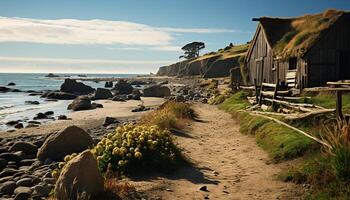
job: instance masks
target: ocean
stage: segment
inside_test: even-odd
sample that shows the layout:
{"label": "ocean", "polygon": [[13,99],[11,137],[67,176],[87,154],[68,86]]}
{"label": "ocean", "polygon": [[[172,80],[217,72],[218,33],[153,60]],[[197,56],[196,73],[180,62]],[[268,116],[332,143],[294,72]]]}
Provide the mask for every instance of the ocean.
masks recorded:
{"label": "ocean", "polygon": [[[6,123],[13,120],[31,120],[38,112],[54,111],[54,116],[56,116],[69,113],[67,106],[72,100],[48,101],[38,96],[28,96],[29,93],[21,92],[11,92],[1,93],[0,91],[0,131],[13,129],[13,127],[7,126]],[[4,86],[9,88],[18,89],[22,91],[35,90],[33,91],[54,90],[59,90],[62,83],[63,83],[64,79],[49,78],[44,76],[48,74],[32,74],[0,73],[0,86]],[[96,78],[112,77],[119,78],[126,78],[136,76],[135,74],[88,74],[87,77]],[[104,87],[104,82],[97,83],[90,81],[82,81],[87,85],[91,86],[95,88],[100,87]],[[40,105],[34,105],[26,104],[25,101],[38,101]],[[71,77],[77,77],[79,74],[56,74],[62,76],[67,75]],[[17,84],[14,86],[8,86],[6,85],[11,82]]]}

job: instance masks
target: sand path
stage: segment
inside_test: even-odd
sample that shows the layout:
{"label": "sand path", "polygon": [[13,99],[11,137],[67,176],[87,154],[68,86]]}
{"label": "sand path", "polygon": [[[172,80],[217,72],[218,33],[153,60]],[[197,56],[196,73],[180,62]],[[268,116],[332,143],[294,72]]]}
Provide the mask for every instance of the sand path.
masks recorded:
{"label": "sand path", "polygon": [[[254,138],[239,133],[239,126],[235,120],[228,114],[214,106],[199,104],[193,106],[199,115],[200,120],[196,122],[191,122],[185,132],[176,134],[176,142],[183,152],[194,165],[191,167],[183,167],[172,176],[156,175],[149,177],[143,177],[132,182],[138,190],[146,193],[149,199],[243,199],[262,199],[266,200],[273,199],[299,199],[300,189],[295,185],[290,183],[286,183],[276,180],[275,176],[280,170],[280,166],[274,164],[270,164],[268,156],[262,149],[257,146]],[[203,186],[207,186],[208,192],[198,190]]]}

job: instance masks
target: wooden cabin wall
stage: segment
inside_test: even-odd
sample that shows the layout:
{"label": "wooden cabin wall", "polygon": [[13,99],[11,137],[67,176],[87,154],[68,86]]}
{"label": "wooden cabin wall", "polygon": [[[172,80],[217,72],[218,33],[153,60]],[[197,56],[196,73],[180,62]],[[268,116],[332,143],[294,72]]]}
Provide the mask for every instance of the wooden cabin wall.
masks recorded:
{"label": "wooden cabin wall", "polygon": [[270,48],[265,38],[261,25],[258,26],[257,32],[256,39],[253,44],[250,56],[247,60],[247,66],[249,70],[249,79],[251,84],[254,84],[254,79],[256,79],[259,85],[263,80],[265,80],[272,83],[274,82],[274,78],[272,72],[272,53]]}
{"label": "wooden cabin wall", "polygon": [[330,29],[328,33],[304,56],[308,63],[308,87],[318,86],[326,84],[327,81],[335,81],[345,79],[350,79],[350,21],[349,16],[346,16],[341,19]]}

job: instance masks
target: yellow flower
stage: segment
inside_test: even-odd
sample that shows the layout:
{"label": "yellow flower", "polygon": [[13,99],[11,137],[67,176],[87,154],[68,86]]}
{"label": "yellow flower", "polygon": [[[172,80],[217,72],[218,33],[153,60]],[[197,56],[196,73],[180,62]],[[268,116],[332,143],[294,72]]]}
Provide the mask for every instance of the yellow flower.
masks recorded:
{"label": "yellow flower", "polygon": [[142,154],[138,151],[136,151],[134,155],[136,158],[141,158],[142,156]]}

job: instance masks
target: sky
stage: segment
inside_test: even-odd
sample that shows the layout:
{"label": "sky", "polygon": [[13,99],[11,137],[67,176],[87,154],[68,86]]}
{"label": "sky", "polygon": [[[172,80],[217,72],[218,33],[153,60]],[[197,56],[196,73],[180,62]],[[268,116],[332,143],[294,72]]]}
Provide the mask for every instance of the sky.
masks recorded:
{"label": "sky", "polygon": [[221,0],[58,0],[0,0],[0,73],[19,73],[110,73],[137,74],[156,73],[159,67],[179,61],[179,56],[183,54],[181,47],[192,41],[200,41],[206,43],[206,48],[201,53],[215,51],[226,46],[230,43],[237,44],[242,44],[251,40],[255,31],[257,23],[250,20],[254,17],[267,16],[278,16],[289,17],[322,12],[327,9],[332,8],[344,10],[350,10],[350,0]]}

